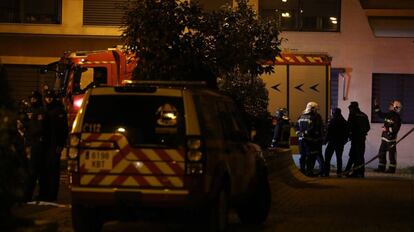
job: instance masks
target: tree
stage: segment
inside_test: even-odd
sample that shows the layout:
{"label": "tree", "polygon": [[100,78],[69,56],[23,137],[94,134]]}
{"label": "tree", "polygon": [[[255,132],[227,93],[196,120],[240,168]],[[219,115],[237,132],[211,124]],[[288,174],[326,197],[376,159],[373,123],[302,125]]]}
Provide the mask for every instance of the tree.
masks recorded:
{"label": "tree", "polygon": [[280,43],[278,27],[275,21],[261,21],[251,7],[247,4],[247,0],[237,0],[238,7],[223,6],[221,10],[213,12],[204,12],[197,2],[193,2],[170,0],[138,0],[129,2],[126,8],[122,38],[127,48],[136,55],[139,60],[135,73],[136,79],[181,80],[202,80],[215,85],[218,77],[225,78],[237,72],[244,74],[249,74],[254,78],[265,72],[273,72],[273,66],[265,62],[273,61],[280,51],[279,47]]}
{"label": "tree", "polygon": [[174,0],[139,0],[128,3],[127,12],[124,18],[124,30],[122,36],[125,44],[130,51],[134,53],[139,60],[135,73],[135,78],[139,79],[160,80],[212,80],[213,74],[207,65],[208,53],[211,49],[207,38],[203,37],[202,33],[198,31],[199,25],[204,23],[205,16],[198,4],[191,4],[187,2],[178,2]]}
{"label": "tree", "polygon": [[[268,96],[264,85],[258,75],[273,72],[273,61],[280,51],[280,41],[277,21],[270,20],[264,21],[260,20],[254,10],[248,5],[247,0],[237,0],[237,7],[223,6],[220,10],[212,12],[203,11],[198,2],[193,2],[170,0],[136,0],[129,3],[126,8],[122,38],[128,50],[134,53],[139,61],[135,73],[135,79],[166,80],[188,80],[206,81],[210,87],[217,88],[234,98],[241,108],[247,113],[247,117],[251,123],[267,119]],[[216,83],[219,78],[220,83]]]}

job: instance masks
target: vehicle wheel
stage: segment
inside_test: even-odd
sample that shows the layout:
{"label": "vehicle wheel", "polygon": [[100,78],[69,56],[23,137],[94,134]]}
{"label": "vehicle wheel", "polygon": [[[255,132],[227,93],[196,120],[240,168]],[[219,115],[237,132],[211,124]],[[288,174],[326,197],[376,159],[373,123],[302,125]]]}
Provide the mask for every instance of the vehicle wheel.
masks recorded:
{"label": "vehicle wheel", "polygon": [[101,231],[103,223],[103,221],[100,216],[99,211],[94,207],[90,207],[82,205],[74,204],[72,204],[71,213],[72,211],[72,222],[73,228],[75,232],[97,232]]}
{"label": "vehicle wheel", "polygon": [[216,198],[213,203],[210,207],[209,218],[209,227],[208,227],[210,232],[221,232],[226,231],[227,225],[228,227],[229,204],[229,197],[227,191],[223,188],[222,188],[216,197]]}
{"label": "vehicle wheel", "polygon": [[258,170],[254,183],[252,186],[253,191],[249,195],[237,208],[237,212],[238,216],[242,223],[251,224],[261,224],[266,220],[270,210],[271,200],[271,193],[270,186],[266,169],[262,167],[262,170]]}

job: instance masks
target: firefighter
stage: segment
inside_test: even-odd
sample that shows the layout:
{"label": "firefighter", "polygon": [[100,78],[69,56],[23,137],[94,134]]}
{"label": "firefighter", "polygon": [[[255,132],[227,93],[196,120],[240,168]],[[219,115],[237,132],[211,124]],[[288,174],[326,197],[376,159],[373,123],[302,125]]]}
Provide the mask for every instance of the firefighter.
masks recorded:
{"label": "firefighter", "polygon": [[[397,135],[400,129],[401,125],[401,121],[400,112],[402,106],[401,101],[395,100],[390,103],[389,107],[389,111],[386,113],[381,112],[380,106],[378,104],[374,104],[374,112],[380,117],[384,119],[384,123],[381,138],[381,144],[379,150],[379,161],[378,168],[374,171],[380,172],[395,173],[396,169],[396,143]],[[386,156],[387,150],[389,154],[389,159],[390,163],[387,171],[385,171],[387,162]]]}
{"label": "firefighter", "polygon": [[39,184],[39,189],[38,196],[34,198],[37,200],[44,200],[46,197],[46,178],[45,167],[46,155],[45,132],[46,126],[45,122],[46,114],[44,106],[42,101],[42,97],[41,93],[35,90],[31,92],[30,99],[30,107],[28,115],[29,120],[27,130],[26,138],[26,142],[27,146],[26,151],[29,161],[29,175],[25,197],[27,201],[32,200],[35,188],[38,182]]}
{"label": "firefighter", "polygon": [[300,116],[296,125],[296,133],[298,136],[299,141],[300,157],[300,169],[303,174],[310,176],[314,176],[313,169],[317,159],[319,166],[319,171],[318,175],[324,175],[324,169],[322,153],[323,133],[323,123],[321,115],[317,112],[318,108],[318,104],[315,102],[308,102],[306,108]]}
{"label": "firefighter", "polygon": [[288,112],[286,108],[281,108],[276,111],[275,116],[276,122],[273,133],[274,134],[272,139],[271,146],[273,148],[279,147],[284,148],[289,148],[290,132],[290,124],[288,116]]}
{"label": "firefighter", "polygon": [[349,158],[344,172],[348,173],[354,167],[360,167],[357,169],[353,170],[352,174],[347,174],[347,177],[364,178],[365,169],[363,164],[365,163],[364,155],[365,151],[365,143],[367,134],[370,129],[370,124],[367,115],[360,110],[358,102],[354,101],[348,106],[349,110],[348,124],[349,130],[349,137],[351,141],[351,147],[349,153]]}
{"label": "firefighter", "polygon": [[348,140],[348,127],[347,122],[341,113],[341,109],[335,107],[332,111],[332,116],[328,123],[327,128],[327,133],[325,139],[325,143],[327,143],[327,146],[325,150],[325,176],[329,176],[330,170],[330,162],[333,154],[335,151],[337,163],[337,168],[336,172],[338,177],[342,177],[342,157],[344,146]]}
{"label": "firefighter", "polygon": [[47,117],[47,126],[46,130],[47,142],[47,153],[46,161],[47,167],[46,171],[47,175],[47,188],[48,186],[47,199],[49,201],[56,201],[58,195],[60,176],[60,163],[61,153],[65,145],[68,134],[68,127],[67,114],[65,110],[64,106],[56,93],[52,90],[47,90],[45,97]]}

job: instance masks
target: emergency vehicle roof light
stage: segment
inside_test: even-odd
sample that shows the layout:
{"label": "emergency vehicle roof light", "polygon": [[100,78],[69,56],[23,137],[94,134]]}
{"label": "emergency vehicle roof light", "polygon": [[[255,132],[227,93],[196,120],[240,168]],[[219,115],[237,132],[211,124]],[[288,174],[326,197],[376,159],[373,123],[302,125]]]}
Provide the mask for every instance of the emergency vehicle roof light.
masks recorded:
{"label": "emergency vehicle roof light", "polygon": [[207,83],[203,81],[155,81],[137,80],[125,80],[121,83],[125,85],[141,85],[160,86],[206,86]]}
{"label": "emergency vehicle roof light", "polygon": [[152,86],[138,86],[130,85],[132,86],[127,85],[129,86],[116,86],[115,89],[116,92],[139,92],[148,93],[152,93],[156,92],[157,88],[158,87]]}

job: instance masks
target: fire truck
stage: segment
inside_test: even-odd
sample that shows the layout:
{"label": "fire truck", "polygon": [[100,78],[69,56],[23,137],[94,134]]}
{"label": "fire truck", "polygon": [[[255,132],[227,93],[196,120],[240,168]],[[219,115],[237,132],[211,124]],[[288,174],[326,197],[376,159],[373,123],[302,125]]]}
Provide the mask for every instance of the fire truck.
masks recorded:
{"label": "fire truck", "polygon": [[[274,63],[274,73],[261,75],[261,77],[265,83],[269,96],[269,100],[268,111],[274,113],[277,109],[282,108],[288,109],[290,119],[292,123],[296,122],[308,102],[313,101],[319,103],[319,112],[326,123],[329,116],[330,108],[330,89],[331,57],[326,54],[298,53],[281,53],[276,59]],[[290,143],[293,154],[298,153],[298,145],[297,137],[292,126],[291,133],[291,139]]]}
{"label": "fire truck", "polygon": [[63,97],[63,101],[68,112],[70,122],[73,122],[77,112],[82,104],[83,96],[87,89],[97,85],[101,85],[116,86],[121,85],[123,80],[131,79],[132,73],[136,65],[136,60],[133,55],[127,53],[119,47],[115,48],[109,48],[106,50],[86,51],[65,52],[59,60],[48,65],[43,71],[56,71],[56,80],[54,89],[59,90]]}

